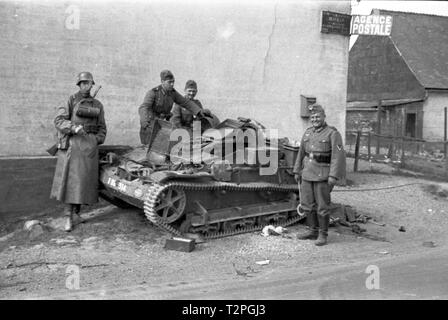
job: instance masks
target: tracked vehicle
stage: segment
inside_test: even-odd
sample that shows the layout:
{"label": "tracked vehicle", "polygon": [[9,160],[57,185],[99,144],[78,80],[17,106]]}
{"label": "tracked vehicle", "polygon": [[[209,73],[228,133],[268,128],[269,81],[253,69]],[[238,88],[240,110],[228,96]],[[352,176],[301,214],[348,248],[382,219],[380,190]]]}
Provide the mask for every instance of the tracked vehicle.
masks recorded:
{"label": "tracked vehicle", "polygon": [[181,236],[195,234],[205,239],[210,239],[259,230],[267,225],[284,226],[291,225],[301,219],[296,210],[299,200],[299,189],[293,178],[292,168],[298,152],[298,147],[288,145],[288,139],[271,139],[267,137],[265,128],[257,122],[249,119],[239,118],[237,120],[228,119],[218,124],[208,121],[195,121],[192,129],[174,132],[169,122],[161,120],[154,122],[149,144],[136,147],[122,146],[101,146],[100,151],[100,196],[119,207],[132,206],[143,209],[146,216],[152,223],[174,235]]}

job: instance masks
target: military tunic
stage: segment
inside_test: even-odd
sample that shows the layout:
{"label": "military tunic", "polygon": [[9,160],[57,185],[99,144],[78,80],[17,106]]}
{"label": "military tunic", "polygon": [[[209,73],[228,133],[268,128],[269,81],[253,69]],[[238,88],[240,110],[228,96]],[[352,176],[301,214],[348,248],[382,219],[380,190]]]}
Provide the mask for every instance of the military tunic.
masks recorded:
{"label": "military tunic", "polygon": [[[80,101],[85,98],[91,98],[90,93],[86,94],[79,92],[69,97],[66,105],[59,108],[54,122],[58,132],[59,138],[59,149],[57,155],[57,163],[50,197],[65,203],[78,204],[92,204],[98,202],[98,146],[104,142],[107,131],[104,116],[104,108],[100,101],[93,99],[93,106],[99,109],[99,115],[93,118],[79,117],[77,113]],[[77,125],[82,125],[87,134],[83,135],[74,134],[74,130]]]}
{"label": "military tunic", "polygon": [[330,207],[331,200],[330,196],[331,188],[328,184],[328,178],[332,177],[337,180],[341,180],[345,178],[346,170],[346,159],[341,136],[337,129],[324,123],[322,127],[316,129],[312,126],[306,130],[302,138],[298,155],[294,167],[293,172],[301,176],[301,192],[300,197],[302,208],[306,211],[310,211],[317,207],[317,213],[323,216],[328,214]]}
{"label": "military tunic", "polygon": [[[193,113],[191,112],[187,109],[175,103],[171,111],[172,115],[171,119],[170,117],[170,122],[172,123],[174,128],[187,127],[192,127],[193,119]],[[200,101],[196,99],[192,99],[192,101],[202,109],[203,109],[203,107]]]}
{"label": "military tunic", "polygon": [[165,90],[162,85],[160,85],[148,91],[143,102],[139,108],[140,124],[141,124],[140,137],[143,144],[147,144],[148,132],[152,130],[149,124],[155,118],[160,118],[166,120],[170,119],[172,106],[175,103],[187,109],[195,115],[200,112],[201,108],[193,102],[185,98],[174,89],[170,91]]}

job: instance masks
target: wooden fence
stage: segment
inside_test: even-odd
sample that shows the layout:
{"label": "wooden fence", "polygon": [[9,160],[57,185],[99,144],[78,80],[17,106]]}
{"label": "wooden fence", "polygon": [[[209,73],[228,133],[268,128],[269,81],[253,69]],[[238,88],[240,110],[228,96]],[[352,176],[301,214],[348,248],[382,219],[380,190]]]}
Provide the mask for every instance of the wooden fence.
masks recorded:
{"label": "wooden fence", "polygon": [[352,131],[350,130],[346,132],[346,150],[348,156],[354,157],[354,171],[358,171],[358,163],[359,159],[375,162],[381,162],[390,164],[400,168],[408,169],[419,172],[431,175],[441,175],[445,178],[448,177],[448,170],[447,151],[448,141],[432,141],[403,136],[394,136],[377,134],[370,131]]}

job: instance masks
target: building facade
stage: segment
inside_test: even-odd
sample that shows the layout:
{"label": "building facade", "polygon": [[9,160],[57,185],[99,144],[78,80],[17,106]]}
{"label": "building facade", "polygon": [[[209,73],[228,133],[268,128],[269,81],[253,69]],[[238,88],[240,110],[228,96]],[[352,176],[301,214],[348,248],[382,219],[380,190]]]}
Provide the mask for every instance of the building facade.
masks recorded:
{"label": "building facade", "polygon": [[350,14],[350,1],[241,1],[237,2],[215,1],[139,1],[135,2],[113,1],[67,1],[0,2],[0,43],[2,50],[0,57],[0,116],[0,156],[29,156],[46,155],[45,150],[54,143],[55,130],[53,120],[58,105],[65,103],[69,95],[77,91],[75,77],[79,71],[91,71],[97,84],[103,85],[97,97],[104,104],[108,133],[105,144],[138,144],[139,119],[137,109],[147,91],[160,83],[160,70],[170,69],[176,77],[176,89],[182,93],[186,81],[191,78],[197,81],[199,90],[197,98],[223,120],[240,116],[255,119],[269,128],[278,129],[281,137],[298,138],[308,126],[307,119],[300,117],[300,95],[313,96],[328,109],[328,122],[344,131],[349,40],[347,36],[320,33],[321,10]]}
{"label": "building facade", "polygon": [[439,140],[444,138],[444,108],[448,106],[448,34],[448,17],[421,14],[379,10],[380,15],[391,15],[393,19],[392,31],[390,36],[359,36],[357,40],[350,51],[349,59],[347,122],[347,130],[354,129],[363,122],[368,123],[376,132],[378,124],[378,106],[381,106],[380,116],[381,133],[398,136],[407,136],[431,140]]}

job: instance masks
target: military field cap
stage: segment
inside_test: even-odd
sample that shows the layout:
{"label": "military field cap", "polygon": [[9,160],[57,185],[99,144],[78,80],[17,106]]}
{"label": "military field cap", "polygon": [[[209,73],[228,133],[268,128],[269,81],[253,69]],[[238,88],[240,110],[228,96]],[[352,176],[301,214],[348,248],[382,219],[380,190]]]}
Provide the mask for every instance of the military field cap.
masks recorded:
{"label": "military field cap", "polygon": [[321,113],[325,115],[325,111],[323,107],[319,104],[313,104],[308,107],[310,112],[310,114]]}
{"label": "military field cap", "polygon": [[92,81],[92,84],[96,84],[95,83],[93,79],[93,75],[89,72],[82,72],[78,74],[76,84],[77,86],[82,81]]}
{"label": "military field cap", "polygon": [[193,80],[189,80],[186,82],[185,89],[185,90],[189,88],[196,89],[197,91],[197,83]]}
{"label": "military field cap", "polygon": [[174,78],[174,76],[172,72],[168,70],[163,70],[160,74],[161,79],[162,81],[169,80],[173,80]]}

